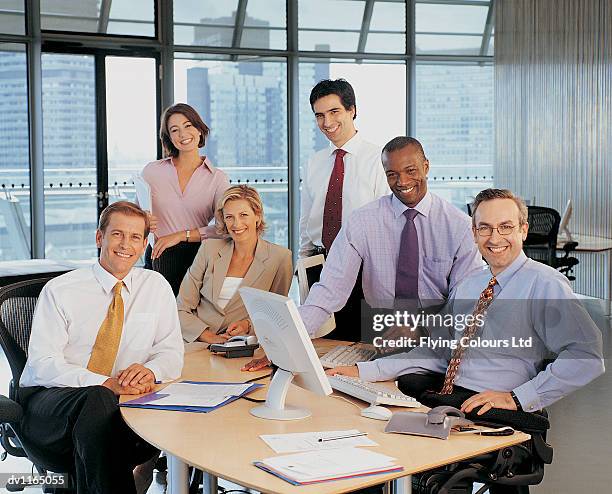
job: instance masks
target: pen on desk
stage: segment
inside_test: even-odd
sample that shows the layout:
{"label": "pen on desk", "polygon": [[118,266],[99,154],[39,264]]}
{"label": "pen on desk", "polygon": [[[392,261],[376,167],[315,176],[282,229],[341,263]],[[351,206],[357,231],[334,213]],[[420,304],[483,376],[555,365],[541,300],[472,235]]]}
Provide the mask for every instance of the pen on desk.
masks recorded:
{"label": "pen on desk", "polygon": [[319,442],[323,442],[342,439],[351,438],[356,437],[365,436],[368,434],[365,432],[361,432],[363,433],[359,433],[344,435],[342,436],[324,437],[318,439]]}

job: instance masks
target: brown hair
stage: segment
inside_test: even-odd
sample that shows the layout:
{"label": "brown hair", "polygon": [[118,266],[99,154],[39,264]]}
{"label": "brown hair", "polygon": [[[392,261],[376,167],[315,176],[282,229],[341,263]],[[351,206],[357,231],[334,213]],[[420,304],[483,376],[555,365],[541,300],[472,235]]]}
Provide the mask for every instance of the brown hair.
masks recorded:
{"label": "brown hair", "polygon": [[484,202],[496,199],[510,199],[514,201],[518,208],[519,212],[519,225],[527,224],[528,220],[528,211],[524,201],[519,197],[513,194],[513,192],[507,189],[500,189],[490,188],[482,191],[477,195],[471,206],[472,216],[472,225],[475,226],[475,217],[476,211],[479,205]]}
{"label": "brown hair", "polygon": [[259,236],[264,232],[266,225],[264,219],[263,203],[259,194],[256,189],[246,185],[238,185],[228,188],[218,202],[215,213],[216,229],[218,234],[229,234],[228,230],[225,224],[223,213],[223,209],[226,203],[235,200],[246,200],[249,204],[254,213],[261,218],[257,227],[257,232]]}
{"label": "brown hair", "polygon": [[202,119],[194,108],[184,103],[178,103],[167,108],[163,113],[160,124],[160,138],[164,151],[165,157],[177,157],[179,153],[178,149],[174,145],[171,140],[168,125],[168,121],[171,116],[175,114],[181,114],[190,121],[195,128],[199,130],[201,136],[197,147],[201,148],[205,145],[206,139],[210,131],[209,127],[204,123]]}
{"label": "brown hair", "polygon": [[148,214],[136,204],[126,201],[118,201],[107,206],[102,212],[100,216],[98,229],[103,233],[104,233],[110,221],[112,214],[119,213],[130,216],[137,216],[143,218],[145,223],[144,236],[146,238],[150,231],[150,224]]}

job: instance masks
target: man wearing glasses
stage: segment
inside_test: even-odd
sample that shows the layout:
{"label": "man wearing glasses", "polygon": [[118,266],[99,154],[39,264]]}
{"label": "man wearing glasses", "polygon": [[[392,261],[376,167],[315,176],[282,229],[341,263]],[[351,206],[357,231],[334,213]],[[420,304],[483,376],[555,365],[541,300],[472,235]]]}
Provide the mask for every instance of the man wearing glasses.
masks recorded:
{"label": "man wearing glasses", "polygon": [[[360,363],[356,366],[331,369],[327,373],[357,376],[368,381],[390,380],[406,374],[427,374],[437,383],[432,388],[445,395],[460,389],[474,392],[460,407],[466,412],[476,411],[480,415],[493,408],[532,411],[540,410],[588,383],[604,372],[601,333],[578,301],[565,277],[554,269],[526,257],[521,248],[528,232],[526,205],[509,190],[488,189],[479,193],[473,204],[472,229],[475,243],[489,266],[460,282],[449,298],[449,313],[454,314],[472,314],[475,322],[459,331],[456,324],[454,338],[446,340],[457,343],[455,349],[449,344],[436,346],[429,340],[411,352],[369,362]],[[557,358],[546,366],[545,360],[552,355]]]}

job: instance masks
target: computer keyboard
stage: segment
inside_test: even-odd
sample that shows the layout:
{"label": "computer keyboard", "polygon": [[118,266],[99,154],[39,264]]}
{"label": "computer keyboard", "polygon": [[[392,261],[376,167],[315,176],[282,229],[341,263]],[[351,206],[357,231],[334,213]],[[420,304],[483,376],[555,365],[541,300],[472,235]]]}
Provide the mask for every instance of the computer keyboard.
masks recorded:
{"label": "computer keyboard", "polygon": [[364,401],[373,405],[386,405],[406,407],[420,407],[421,405],[417,400],[402,393],[398,390],[394,390],[382,384],[368,382],[352,377],[339,375],[328,376],[329,382],[333,389],[347,394]]}
{"label": "computer keyboard", "polygon": [[354,345],[348,346],[341,345],[343,346],[337,346],[320,358],[320,360],[324,368],[333,368],[339,366],[351,366],[359,362],[365,362],[370,360],[375,357],[376,351],[372,348]]}

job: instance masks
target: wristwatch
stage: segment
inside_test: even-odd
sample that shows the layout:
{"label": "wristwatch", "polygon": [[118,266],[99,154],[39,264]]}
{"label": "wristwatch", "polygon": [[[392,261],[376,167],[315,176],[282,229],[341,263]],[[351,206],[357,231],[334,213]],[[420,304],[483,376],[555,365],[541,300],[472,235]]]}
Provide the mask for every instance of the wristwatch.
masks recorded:
{"label": "wristwatch", "polygon": [[513,391],[510,392],[510,393],[513,400],[517,408],[517,411],[522,411],[522,407],[520,402],[519,400]]}
{"label": "wristwatch", "polygon": [[186,242],[189,242],[190,236],[190,231],[189,229],[185,231],[186,238]]}

